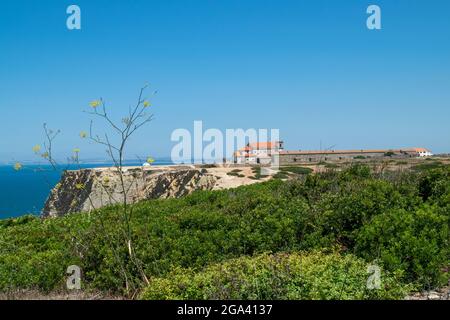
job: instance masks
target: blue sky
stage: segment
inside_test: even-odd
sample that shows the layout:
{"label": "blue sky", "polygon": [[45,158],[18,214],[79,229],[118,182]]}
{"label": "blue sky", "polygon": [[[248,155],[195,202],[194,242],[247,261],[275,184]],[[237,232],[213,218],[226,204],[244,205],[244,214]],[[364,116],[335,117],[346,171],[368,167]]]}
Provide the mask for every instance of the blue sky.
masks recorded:
{"label": "blue sky", "polygon": [[[288,149],[313,149],[335,145],[337,149],[362,148],[428,147],[435,152],[450,152],[450,1],[400,0],[393,1],[257,0],[202,0],[114,1],[110,0],[36,1],[5,0],[0,6],[0,161],[33,159],[32,146],[42,141],[41,124],[45,122],[62,133],[55,146],[57,155],[62,156],[76,147],[82,149],[82,157],[104,157],[104,148],[80,140],[78,133],[89,128],[89,116],[83,113],[92,99],[104,97],[116,117],[135,101],[140,86],[147,82],[159,93],[153,99],[155,120],[131,140],[127,157],[138,155],[168,156],[174,143],[170,141],[170,133],[178,127],[192,130],[193,120],[202,120],[205,128],[278,128]],[[380,5],[382,12],[382,30],[372,32],[366,28],[366,8],[371,4]],[[66,9],[72,3],[81,7],[82,30],[69,31],[66,27]]]}

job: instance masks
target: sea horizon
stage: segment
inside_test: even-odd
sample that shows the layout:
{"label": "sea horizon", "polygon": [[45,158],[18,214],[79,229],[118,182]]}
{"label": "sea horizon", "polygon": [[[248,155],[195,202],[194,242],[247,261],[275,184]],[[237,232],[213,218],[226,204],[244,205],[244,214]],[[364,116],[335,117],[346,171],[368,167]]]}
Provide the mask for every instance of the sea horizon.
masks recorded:
{"label": "sea horizon", "polygon": [[[28,215],[40,215],[46,200],[51,190],[58,182],[64,170],[72,170],[114,166],[113,162],[104,160],[86,160],[75,165],[61,165],[58,169],[54,169],[51,165],[25,161],[20,162],[22,166],[20,170],[14,170],[14,162],[6,163],[0,163],[0,194],[0,220]],[[174,163],[168,158],[157,158],[152,165],[170,165]],[[141,166],[144,162],[136,159],[124,160],[124,166]]]}

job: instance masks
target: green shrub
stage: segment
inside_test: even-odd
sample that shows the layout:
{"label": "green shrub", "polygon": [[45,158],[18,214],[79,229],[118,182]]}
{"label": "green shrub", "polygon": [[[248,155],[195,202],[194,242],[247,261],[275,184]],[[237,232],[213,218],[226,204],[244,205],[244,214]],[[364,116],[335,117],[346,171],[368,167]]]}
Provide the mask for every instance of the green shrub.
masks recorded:
{"label": "green shrub", "polygon": [[444,194],[450,192],[450,167],[446,167],[448,168],[436,169],[424,172],[419,179],[419,193],[423,200],[425,201],[431,198],[437,199]]}
{"label": "green shrub", "polygon": [[255,175],[249,178],[256,180],[260,180],[262,178],[261,171],[261,167],[259,166],[253,166],[252,169],[252,173]]}
{"label": "green shrub", "polygon": [[246,176],[244,175],[239,173],[241,170],[237,171],[235,171],[227,172],[228,177],[229,176],[244,177]]}
{"label": "green shrub", "polygon": [[305,174],[305,175],[308,174],[312,173],[313,170],[310,168],[295,166],[292,166],[288,167],[280,167],[280,171],[284,172],[285,173],[290,173],[302,175]]}
{"label": "green shrub", "polygon": [[448,216],[442,215],[435,206],[425,206],[412,212],[401,209],[391,210],[377,215],[358,232],[355,248],[355,253],[367,259],[380,259],[386,268],[391,271],[400,270],[404,271],[407,282],[416,282],[426,288],[446,283],[449,274],[442,273],[442,269],[449,267],[450,248],[449,229],[449,221]]}
{"label": "green shrub", "polygon": [[[70,219],[55,219],[55,221],[43,221],[37,218],[29,217],[17,218],[13,223],[9,222],[7,228],[3,225],[0,229],[0,291],[20,289],[39,289],[45,291],[49,291],[62,286],[66,270],[69,265],[75,264],[79,264],[79,259],[70,250],[71,232],[66,228],[70,223]],[[81,224],[77,224],[77,228],[81,228]]]}
{"label": "green shrub", "polygon": [[342,172],[339,176],[342,180],[350,180],[364,178],[372,178],[373,176],[370,167],[361,163],[355,163]]}
{"label": "green shrub", "polygon": [[154,299],[158,300],[171,299],[246,299],[347,299],[396,299],[404,297],[411,287],[399,284],[394,276],[382,272],[380,277],[382,281],[380,289],[367,289],[368,272],[368,263],[351,255],[325,254],[317,252],[307,254],[294,253],[290,254],[281,253],[270,255],[265,254],[254,257],[243,257],[212,265],[200,272],[195,272],[189,269],[175,269],[167,277],[153,279],[150,284],[143,292],[140,299]]}
{"label": "green shrub", "polygon": [[30,222],[38,220],[38,217],[31,215],[26,215],[24,216],[23,216],[15,218],[10,218],[2,220],[0,220],[0,228],[4,228],[26,224]]}
{"label": "green shrub", "polygon": [[401,194],[387,181],[366,179],[361,181],[355,180],[347,181],[341,184],[339,191],[332,194],[325,195],[317,202],[318,209],[323,213],[317,218],[322,230],[322,235],[333,235],[333,239],[348,247],[353,245],[355,236],[361,227],[375,216],[380,214],[391,208],[401,208],[407,204],[403,202]]}
{"label": "green shrub", "polygon": [[204,169],[212,168],[216,168],[217,166],[217,164],[202,164],[198,166],[200,167],[198,168],[206,168]]}
{"label": "green shrub", "polygon": [[[402,281],[425,285],[441,282],[446,276],[444,269],[448,266],[448,227],[450,216],[450,176],[448,167],[424,172],[374,174],[367,165],[357,164],[339,171],[330,171],[318,174],[298,175],[293,179],[282,181],[278,179],[233,189],[217,191],[199,191],[182,198],[144,201],[133,205],[131,228],[133,248],[143,270],[148,278],[166,279],[174,270],[189,268],[195,274],[211,265],[246,255],[256,255],[266,252],[279,252],[336,248],[345,253],[351,252],[369,262],[376,259],[388,270],[402,276]],[[90,213],[72,214],[64,217],[44,220],[32,216],[0,221],[0,292],[13,288],[55,290],[63,285],[67,276],[64,272],[70,264],[79,265],[83,272],[83,284],[85,288],[125,294],[124,273],[137,291],[143,284],[135,264],[131,261],[119,229],[120,206],[113,206]],[[255,166],[254,173],[261,169]]]}
{"label": "green shrub", "polygon": [[425,162],[411,167],[412,170],[420,172],[432,170],[437,169],[444,167],[444,165],[439,161],[428,161],[430,162]]}
{"label": "green shrub", "polygon": [[287,179],[289,177],[286,173],[279,171],[281,172],[278,172],[274,175],[273,176],[274,179]]}

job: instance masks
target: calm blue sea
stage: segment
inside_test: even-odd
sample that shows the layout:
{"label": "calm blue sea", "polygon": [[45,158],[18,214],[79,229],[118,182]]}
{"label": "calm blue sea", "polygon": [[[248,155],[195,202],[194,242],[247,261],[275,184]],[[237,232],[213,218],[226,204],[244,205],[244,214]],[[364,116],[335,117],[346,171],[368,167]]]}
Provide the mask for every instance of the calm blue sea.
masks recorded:
{"label": "calm blue sea", "polygon": [[[41,210],[50,191],[56,184],[59,181],[62,171],[55,171],[50,166],[30,165],[25,164],[20,171],[14,170],[13,165],[0,165],[0,219],[15,217],[27,214],[32,214],[36,215],[40,214]],[[79,165],[83,168],[89,168],[111,166],[111,163],[96,163],[94,164],[85,164]],[[157,165],[171,164],[171,161],[156,160],[154,164]],[[130,162],[126,165],[141,165],[137,162]]]}

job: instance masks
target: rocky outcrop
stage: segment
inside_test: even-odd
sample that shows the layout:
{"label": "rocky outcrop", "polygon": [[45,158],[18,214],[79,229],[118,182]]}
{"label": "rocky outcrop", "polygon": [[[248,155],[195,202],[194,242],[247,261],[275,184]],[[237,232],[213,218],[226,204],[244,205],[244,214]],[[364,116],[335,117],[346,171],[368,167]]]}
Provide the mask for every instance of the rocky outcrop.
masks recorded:
{"label": "rocky outcrop", "polygon": [[434,290],[415,293],[410,295],[406,297],[406,300],[450,300],[450,285],[448,286]]}
{"label": "rocky outcrop", "polygon": [[196,190],[213,190],[218,177],[209,173],[204,169],[196,168],[192,166],[168,167],[161,169],[137,167],[133,168],[123,168],[122,178],[116,168],[88,169],[64,172],[60,181],[51,192],[46,202],[42,213],[42,217],[53,217],[75,212],[88,211],[112,204],[123,202],[125,194],[128,204],[147,199],[178,197],[186,195]]}

